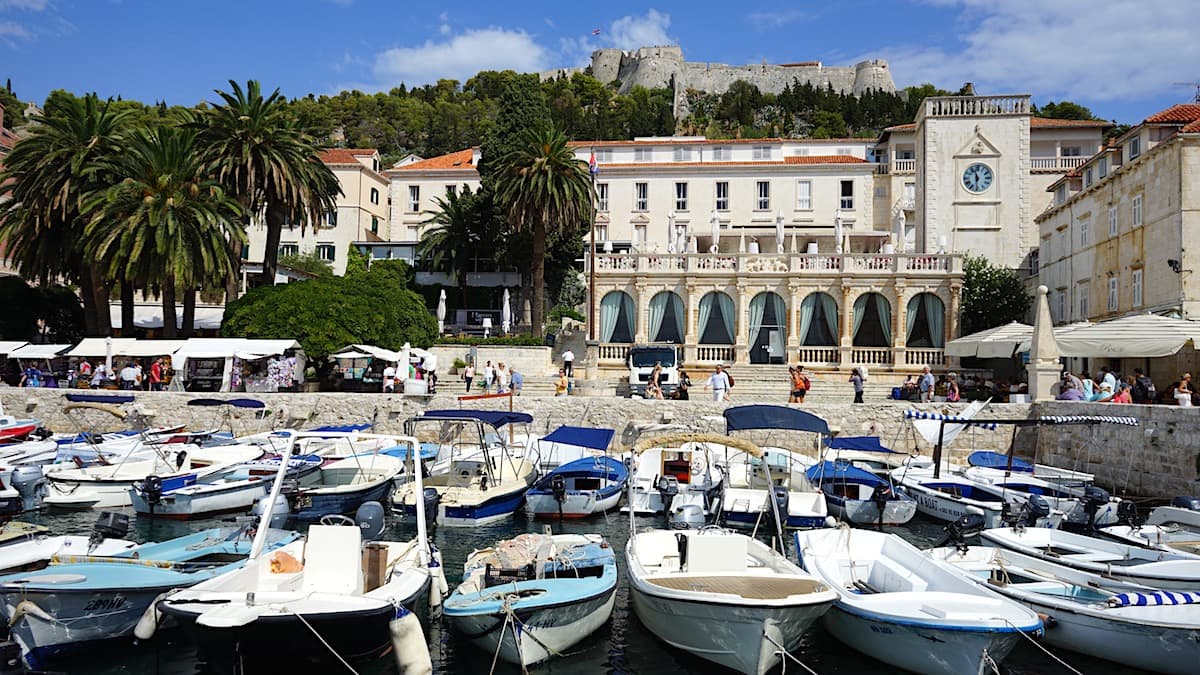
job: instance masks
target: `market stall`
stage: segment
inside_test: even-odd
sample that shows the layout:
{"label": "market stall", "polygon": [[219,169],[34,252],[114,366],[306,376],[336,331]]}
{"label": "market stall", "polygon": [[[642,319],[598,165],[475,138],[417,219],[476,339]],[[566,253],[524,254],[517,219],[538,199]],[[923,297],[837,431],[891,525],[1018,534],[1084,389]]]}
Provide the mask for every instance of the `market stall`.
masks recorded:
{"label": "market stall", "polygon": [[306,361],[300,344],[294,340],[286,340],[235,338],[190,338],[173,355],[172,363],[177,375],[171,389],[208,392],[223,391],[243,391],[257,393],[291,390],[303,380]]}

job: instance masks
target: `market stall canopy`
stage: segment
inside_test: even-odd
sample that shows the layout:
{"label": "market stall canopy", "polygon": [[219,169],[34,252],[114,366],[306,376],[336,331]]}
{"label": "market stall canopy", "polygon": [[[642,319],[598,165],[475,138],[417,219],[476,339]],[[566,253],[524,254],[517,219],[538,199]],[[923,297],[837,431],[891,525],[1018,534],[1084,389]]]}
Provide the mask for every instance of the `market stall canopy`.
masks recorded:
{"label": "market stall canopy", "polygon": [[[161,305],[134,305],[134,328],[147,329],[161,329],[164,325],[163,314]],[[200,306],[195,308],[195,315],[193,323],[194,328],[198,330],[219,330],[225,308],[221,306],[210,307]],[[110,304],[110,319],[112,328],[117,329],[123,328],[122,324],[121,309],[120,304]],[[177,328],[182,328],[183,307],[178,305],[176,315]]]}
{"label": "market stall canopy", "polygon": [[989,358],[1009,358],[1014,354],[1021,343],[1031,338],[1033,326],[1015,321],[1010,323],[951,340],[945,344],[945,352],[946,356]]}
{"label": "market stall canopy", "polygon": [[8,358],[13,359],[52,359],[58,357],[64,352],[71,348],[71,344],[27,344],[16,349],[8,354]]}
{"label": "market stall canopy", "polygon": [[0,341],[0,357],[4,356],[27,344],[27,342],[21,341]]}
{"label": "market stall canopy", "polygon": [[[147,357],[166,356],[174,353],[185,344],[186,340],[142,340],[134,338],[111,338],[112,355],[126,357]],[[106,342],[106,338],[86,338],[64,355],[74,357],[104,357],[108,354]]]}
{"label": "market stall canopy", "polygon": [[[358,344],[351,344],[343,348],[331,356],[335,358],[378,358],[390,362],[400,362],[403,358],[402,353],[370,345]],[[354,357],[349,354],[360,354]]]}
{"label": "market stall canopy", "polygon": [[289,349],[301,349],[300,345],[296,340],[278,339],[218,338],[190,338],[173,354],[176,368],[182,368],[182,362],[189,358],[226,358],[235,356],[239,353],[260,357],[265,356],[281,355]]}
{"label": "market stall canopy", "polygon": [[1057,337],[1060,355],[1074,357],[1144,358],[1154,358],[1174,355],[1190,342],[1194,348],[1200,348],[1200,322],[1172,318],[1151,314],[1128,316],[1098,323],[1072,331],[1065,335]]}
{"label": "market stall canopy", "polygon": [[353,351],[349,352],[345,352],[334,354],[333,353],[332,358],[339,359],[346,359],[350,360],[374,358],[374,356],[370,354]]}

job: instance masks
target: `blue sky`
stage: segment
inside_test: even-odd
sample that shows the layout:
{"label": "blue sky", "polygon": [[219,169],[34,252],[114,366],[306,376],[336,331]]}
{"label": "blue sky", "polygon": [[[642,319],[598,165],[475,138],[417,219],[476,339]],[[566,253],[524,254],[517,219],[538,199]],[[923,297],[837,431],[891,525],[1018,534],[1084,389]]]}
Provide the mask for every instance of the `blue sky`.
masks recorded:
{"label": "blue sky", "polygon": [[867,58],[888,58],[897,86],[930,82],[951,90],[970,80],[980,93],[1032,93],[1036,102],[1067,99],[1086,104],[1103,117],[1131,123],[1171,104],[1190,100],[1195,89],[1173,83],[1200,80],[1200,36],[1190,2],[1175,0],[888,0],[693,2],[512,2],[460,0],[454,4],[372,0],[204,0],[0,0],[0,77],[10,78],[19,97],[40,101],[54,88],[190,105],[208,97],[228,80],[256,78],[290,96],[337,93],[340,89],[386,90],[400,83],[418,84],[446,77],[462,79],[484,68],[531,70],[585,64],[592,48],[614,46],[628,49],[650,44],[680,44],[687,59],[735,64],[815,60],[839,66]]}

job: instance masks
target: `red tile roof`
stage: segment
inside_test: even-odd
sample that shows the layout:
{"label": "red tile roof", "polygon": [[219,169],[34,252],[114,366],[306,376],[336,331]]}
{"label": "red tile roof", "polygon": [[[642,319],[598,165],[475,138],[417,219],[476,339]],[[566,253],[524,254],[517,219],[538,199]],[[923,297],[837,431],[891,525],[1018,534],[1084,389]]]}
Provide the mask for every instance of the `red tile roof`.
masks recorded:
{"label": "red tile roof", "polygon": [[883,131],[885,132],[906,131],[914,131],[916,127],[916,123],[909,123],[907,124],[903,124],[886,127]]}
{"label": "red tile roof", "polygon": [[400,167],[395,167],[388,171],[439,170],[475,170],[476,168],[473,162],[474,149],[468,149],[431,158],[416,162]]}
{"label": "red tile roof", "polygon": [[1030,117],[1030,128],[1101,128],[1114,126],[1111,122],[1100,120],[1080,120],[1062,119],[1038,117]]}
{"label": "red tile roof", "polygon": [[1200,119],[1200,103],[1193,104],[1178,104],[1149,116],[1144,121],[1144,123],[1189,123]]}
{"label": "red tile roof", "polygon": [[1195,120],[1181,129],[1181,133],[1200,133],[1200,119]]}
{"label": "red tile roof", "polygon": [[359,164],[358,157],[369,156],[376,154],[376,150],[372,149],[355,149],[331,148],[322,151],[320,154],[321,161],[327,164]]}

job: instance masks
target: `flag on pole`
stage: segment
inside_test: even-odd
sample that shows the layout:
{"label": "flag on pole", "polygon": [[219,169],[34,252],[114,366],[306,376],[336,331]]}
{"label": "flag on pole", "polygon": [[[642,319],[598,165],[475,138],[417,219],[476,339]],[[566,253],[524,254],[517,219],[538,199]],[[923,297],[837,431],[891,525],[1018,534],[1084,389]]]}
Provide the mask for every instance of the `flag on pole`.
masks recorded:
{"label": "flag on pole", "polygon": [[590,154],[589,163],[589,172],[593,175],[599,174],[599,168],[596,159],[594,151],[593,149]]}
{"label": "flag on pole", "polygon": [[600,28],[596,28],[591,31],[591,35],[597,35],[601,34],[601,30]]}

